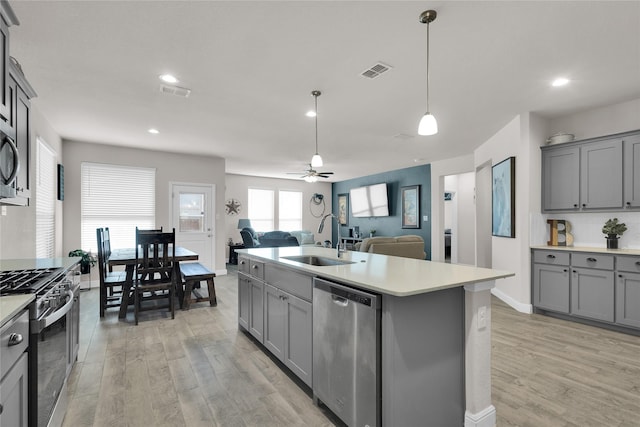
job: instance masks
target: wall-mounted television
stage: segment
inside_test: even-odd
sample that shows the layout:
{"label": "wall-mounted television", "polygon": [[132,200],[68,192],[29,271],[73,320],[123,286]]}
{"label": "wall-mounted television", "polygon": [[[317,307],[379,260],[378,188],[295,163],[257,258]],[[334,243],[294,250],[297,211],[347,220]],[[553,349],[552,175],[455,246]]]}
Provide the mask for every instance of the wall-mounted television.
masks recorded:
{"label": "wall-mounted television", "polygon": [[378,217],[389,216],[387,184],[384,183],[350,189],[350,198],[351,212],[353,217]]}

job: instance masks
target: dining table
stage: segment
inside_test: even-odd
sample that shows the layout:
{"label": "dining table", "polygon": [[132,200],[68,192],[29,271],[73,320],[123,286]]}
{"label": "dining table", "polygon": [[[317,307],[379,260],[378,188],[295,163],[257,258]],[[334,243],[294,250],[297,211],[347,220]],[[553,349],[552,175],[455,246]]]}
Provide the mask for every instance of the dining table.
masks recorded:
{"label": "dining table", "polygon": [[[113,249],[107,261],[109,267],[121,266],[125,266],[126,276],[125,283],[123,286],[122,295],[119,314],[119,318],[126,318],[128,307],[130,303],[130,296],[136,263],[136,248],[123,248],[121,249]],[[176,274],[178,286],[176,290],[178,295],[181,306],[183,299],[182,295],[183,291],[179,263],[185,261],[197,261],[199,257],[197,253],[183,247],[178,246],[174,247],[175,256],[174,274]]]}

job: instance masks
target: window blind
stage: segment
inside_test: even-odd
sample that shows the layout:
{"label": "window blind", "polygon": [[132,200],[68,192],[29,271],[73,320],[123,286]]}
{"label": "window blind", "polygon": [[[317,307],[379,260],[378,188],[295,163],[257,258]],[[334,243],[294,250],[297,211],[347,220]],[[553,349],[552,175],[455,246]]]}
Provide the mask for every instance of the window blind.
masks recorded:
{"label": "window blind", "polygon": [[82,249],[97,254],[96,228],[109,227],[112,248],[135,247],[135,228],[148,229],[155,228],[155,168],[147,168],[83,162],[81,166],[81,239]]}
{"label": "window blind", "polygon": [[270,190],[256,189],[248,188],[248,216],[251,222],[252,228],[257,231],[263,232],[272,231],[274,230],[274,191]]}
{"label": "window blind", "polygon": [[302,230],[302,192],[294,191],[281,190],[279,193],[279,222],[278,229],[280,230],[287,231]]}
{"label": "window blind", "polygon": [[36,204],[35,208],[36,216],[36,258],[50,258],[55,256],[55,197],[57,176],[56,175],[56,154],[41,138],[37,138],[37,161],[36,193]]}

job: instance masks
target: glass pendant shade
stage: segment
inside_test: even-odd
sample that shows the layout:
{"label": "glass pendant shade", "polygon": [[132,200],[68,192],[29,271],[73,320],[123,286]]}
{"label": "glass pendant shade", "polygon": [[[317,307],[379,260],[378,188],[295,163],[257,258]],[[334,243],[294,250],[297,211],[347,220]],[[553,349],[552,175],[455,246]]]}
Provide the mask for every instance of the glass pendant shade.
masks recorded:
{"label": "glass pendant shade", "polygon": [[322,157],[318,154],[316,153],[312,158],[311,163],[311,167],[315,168],[324,166],[323,165],[323,162]]}
{"label": "glass pendant shade", "polygon": [[311,183],[317,182],[318,178],[315,176],[308,176],[304,177],[304,179],[306,182]]}
{"label": "glass pendant shade", "polygon": [[437,134],[438,130],[437,122],[435,118],[431,113],[427,112],[422,118],[419,123],[418,134],[424,136],[433,135]]}

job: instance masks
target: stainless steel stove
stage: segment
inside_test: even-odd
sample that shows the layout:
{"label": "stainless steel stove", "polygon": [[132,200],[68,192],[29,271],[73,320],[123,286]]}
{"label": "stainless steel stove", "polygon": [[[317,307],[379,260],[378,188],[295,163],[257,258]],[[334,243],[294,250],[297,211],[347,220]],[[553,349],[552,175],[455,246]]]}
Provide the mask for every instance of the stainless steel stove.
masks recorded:
{"label": "stainless steel stove", "polygon": [[29,369],[29,427],[56,427],[61,425],[66,409],[66,381],[77,356],[79,332],[79,258],[55,258],[53,259],[18,260],[0,260],[0,296],[19,294],[35,294],[35,300],[30,310]]}

